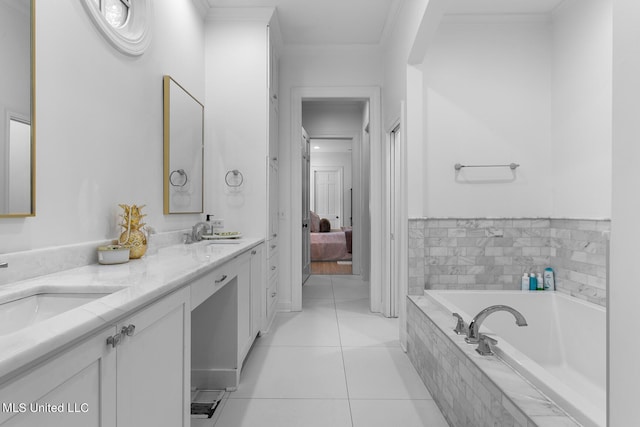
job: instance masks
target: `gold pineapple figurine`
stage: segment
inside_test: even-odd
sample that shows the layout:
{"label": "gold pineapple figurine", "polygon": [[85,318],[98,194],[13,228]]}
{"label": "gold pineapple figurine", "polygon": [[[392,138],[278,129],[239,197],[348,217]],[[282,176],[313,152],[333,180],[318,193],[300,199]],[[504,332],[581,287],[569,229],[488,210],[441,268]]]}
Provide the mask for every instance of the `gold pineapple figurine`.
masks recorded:
{"label": "gold pineapple figurine", "polygon": [[129,248],[130,250],[130,259],[136,259],[142,257],[145,253],[147,249],[147,239],[145,233],[140,229],[146,224],[140,221],[145,215],[141,214],[140,211],[145,205],[140,206],[121,204],[119,206],[124,210],[124,214],[119,215],[123,218],[123,222],[119,225],[125,228],[119,238],[119,244]]}

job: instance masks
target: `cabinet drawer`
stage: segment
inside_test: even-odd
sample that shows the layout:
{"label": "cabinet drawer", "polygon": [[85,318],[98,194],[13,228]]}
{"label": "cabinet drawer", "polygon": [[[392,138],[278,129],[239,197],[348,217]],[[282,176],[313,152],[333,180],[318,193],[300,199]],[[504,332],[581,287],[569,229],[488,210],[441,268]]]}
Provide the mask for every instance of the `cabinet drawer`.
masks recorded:
{"label": "cabinet drawer", "polygon": [[199,305],[234,278],[237,274],[235,262],[230,262],[216,269],[193,281],[191,285],[191,311]]}
{"label": "cabinet drawer", "polygon": [[278,291],[277,287],[278,281],[278,275],[276,274],[271,276],[268,285],[266,299],[266,303],[267,319],[270,319],[275,309],[277,298],[278,300]]}
{"label": "cabinet drawer", "polygon": [[277,275],[278,271],[279,258],[278,258],[277,254],[275,254],[268,259],[267,266],[268,271],[267,272],[267,276],[269,277],[269,281],[271,281],[274,276]]}
{"label": "cabinet drawer", "polygon": [[267,259],[271,258],[273,254],[277,254],[278,250],[278,240],[279,239],[275,238],[270,240],[266,243],[267,245]]}

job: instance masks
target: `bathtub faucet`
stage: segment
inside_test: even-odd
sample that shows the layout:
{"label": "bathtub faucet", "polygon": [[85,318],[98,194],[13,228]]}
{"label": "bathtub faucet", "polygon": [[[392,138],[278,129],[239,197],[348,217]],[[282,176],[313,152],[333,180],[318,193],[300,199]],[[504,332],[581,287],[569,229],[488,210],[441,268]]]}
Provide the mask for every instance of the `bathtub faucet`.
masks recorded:
{"label": "bathtub faucet", "polygon": [[484,320],[491,314],[498,311],[507,311],[514,315],[517,326],[527,326],[526,320],[522,314],[513,308],[505,305],[494,305],[484,309],[475,316],[469,325],[466,341],[468,343],[478,343],[480,340],[480,336],[479,329]]}

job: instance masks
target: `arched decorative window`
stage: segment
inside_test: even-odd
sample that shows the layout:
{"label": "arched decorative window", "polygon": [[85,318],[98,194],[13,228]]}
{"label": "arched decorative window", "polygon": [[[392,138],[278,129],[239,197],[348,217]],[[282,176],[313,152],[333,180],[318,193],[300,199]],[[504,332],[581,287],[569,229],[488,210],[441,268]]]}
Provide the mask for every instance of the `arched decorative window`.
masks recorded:
{"label": "arched decorative window", "polygon": [[84,5],[96,26],[112,45],[125,54],[136,56],[143,54],[150,42],[150,32],[151,0],[83,0]]}

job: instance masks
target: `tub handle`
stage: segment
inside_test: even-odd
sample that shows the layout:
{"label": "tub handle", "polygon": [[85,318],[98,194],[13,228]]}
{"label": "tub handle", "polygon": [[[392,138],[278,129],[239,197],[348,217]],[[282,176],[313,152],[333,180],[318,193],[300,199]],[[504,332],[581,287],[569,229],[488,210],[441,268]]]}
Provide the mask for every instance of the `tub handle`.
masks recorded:
{"label": "tub handle", "polygon": [[484,334],[479,334],[478,346],[476,350],[480,355],[485,356],[493,355],[492,346],[497,344],[497,340],[488,336]]}
{"label": "tub handle", "polygon": [[457,323],[454,329],[453,330],[456,334],[460,335],[461,334],[466,334],[467,330],[467,327],[461,315],[457,313],[453,313],[452,315],[457,318]]}

